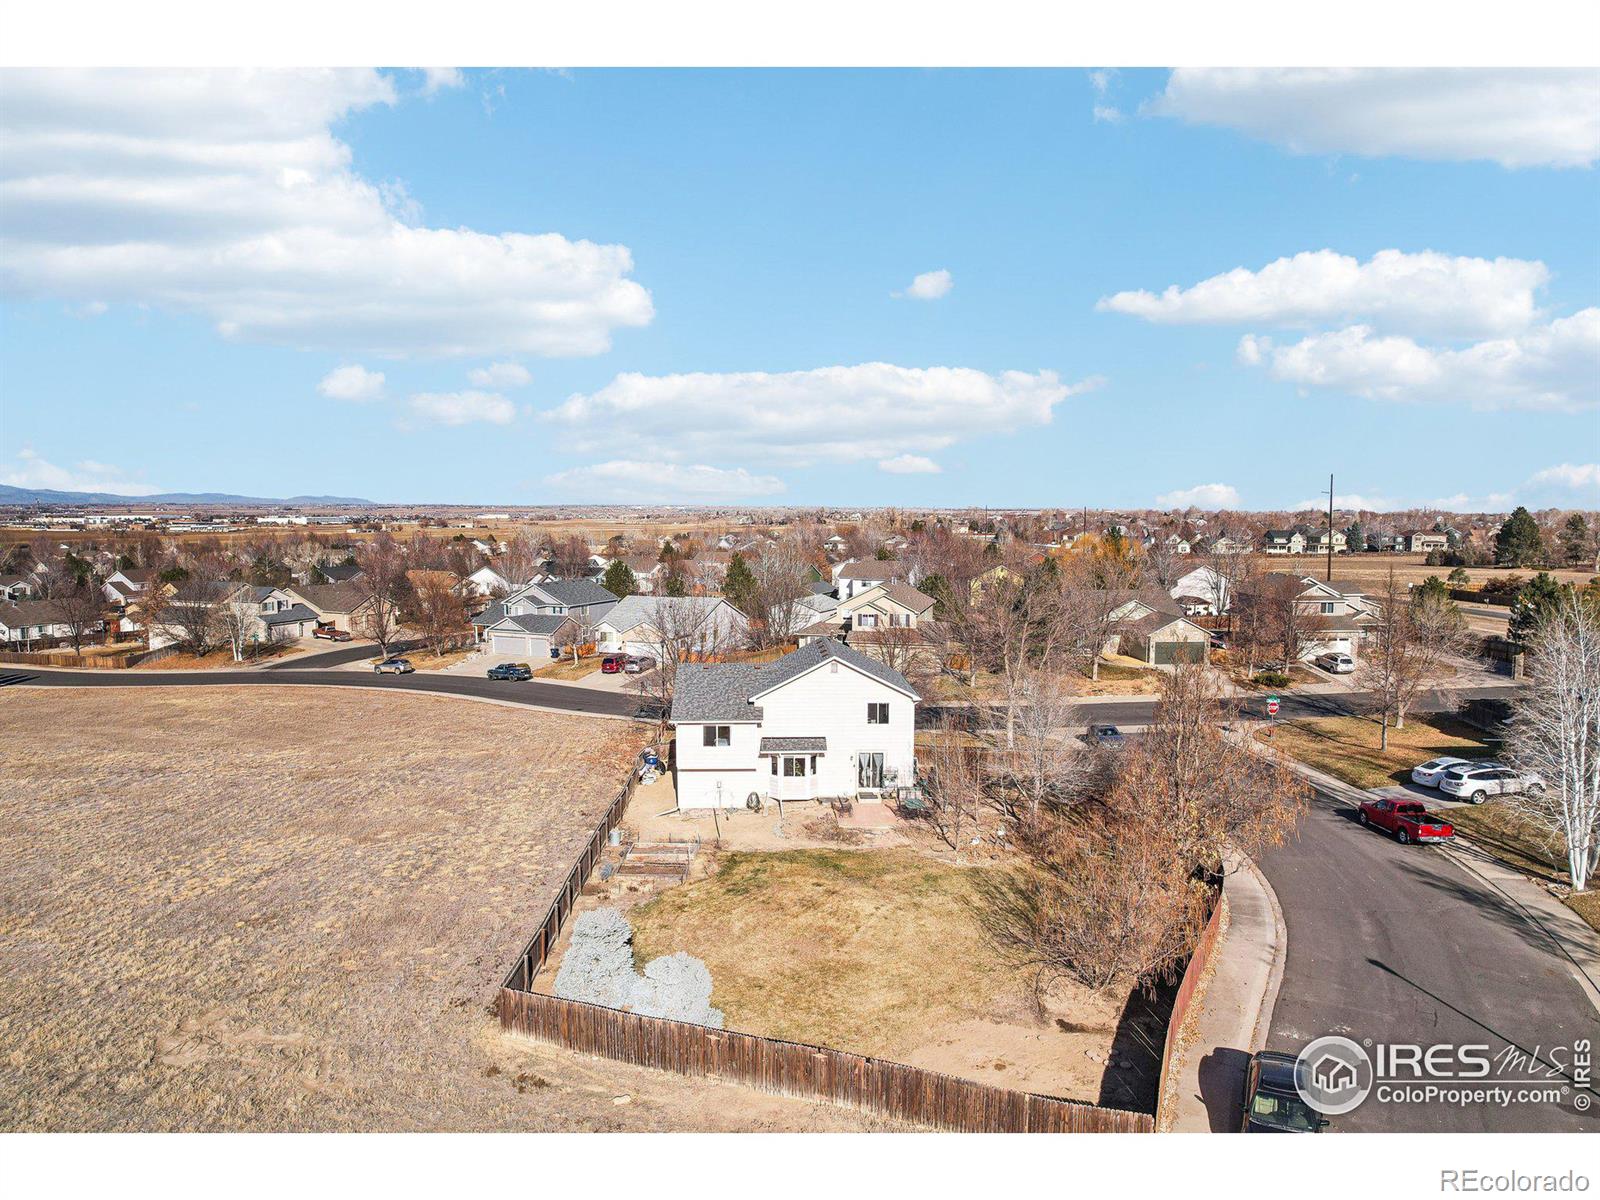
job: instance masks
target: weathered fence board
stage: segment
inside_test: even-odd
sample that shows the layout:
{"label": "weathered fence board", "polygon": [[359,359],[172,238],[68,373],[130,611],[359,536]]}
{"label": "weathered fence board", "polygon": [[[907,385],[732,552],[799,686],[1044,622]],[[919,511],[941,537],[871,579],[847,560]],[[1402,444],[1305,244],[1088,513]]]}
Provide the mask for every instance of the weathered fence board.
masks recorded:
{"label": "weathered fence board", "polygon": [[1150,1132],[1154,1128],[1152,1116],[1015,1091],[850,1052],[650,1017],[508,987],[499,996],[500,1022],[504,1030],[601,1057],[692,1076],[714,1077],[744,1083],[770,1093],[806,1099],[822,1099],[937,1128],[968,1132]]}

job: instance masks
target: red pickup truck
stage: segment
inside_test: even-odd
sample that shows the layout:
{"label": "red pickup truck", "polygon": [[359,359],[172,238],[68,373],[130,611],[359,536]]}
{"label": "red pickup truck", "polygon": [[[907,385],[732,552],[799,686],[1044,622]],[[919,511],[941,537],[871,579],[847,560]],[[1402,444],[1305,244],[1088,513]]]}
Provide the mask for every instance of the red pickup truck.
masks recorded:
{"label": "red pickup truck", "polygon": [[1453,827],[1448,821],[1429,815],[1423,803],[1417,801],[1379,798],[1361,802],[1357,818],[1363,826],[1375,827],[1392,833],[1402,844],[1443,842],[1453,837]]}

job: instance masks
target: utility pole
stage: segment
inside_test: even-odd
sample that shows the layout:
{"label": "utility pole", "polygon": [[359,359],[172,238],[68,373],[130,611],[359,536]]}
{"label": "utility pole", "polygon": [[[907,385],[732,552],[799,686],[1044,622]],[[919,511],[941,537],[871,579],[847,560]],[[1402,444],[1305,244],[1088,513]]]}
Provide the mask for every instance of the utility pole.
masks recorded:
{"label": "utility pole", "polygon": [[1334,516],[1334,477],[1331,472],[1328,491],[1329,501],[1327,535],[1327,556],[1326,579],[1330,584],[1332,579],[1334,545],[1332,540]]}

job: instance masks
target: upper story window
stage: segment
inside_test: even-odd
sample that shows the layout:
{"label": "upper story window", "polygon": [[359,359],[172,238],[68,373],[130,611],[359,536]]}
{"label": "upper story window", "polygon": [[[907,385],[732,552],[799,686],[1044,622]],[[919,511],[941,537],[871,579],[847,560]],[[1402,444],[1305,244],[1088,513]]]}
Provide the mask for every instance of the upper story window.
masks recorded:
{"label": "upper story window", "polygon": [[856,619],[859,628],[876,628],[878,621],[877,614],[871,613],[859,613]]}
{"label": "upper story window", "polygon": [[705,725],[703,729],[703,745],[707,747],[728,747],[731,743],[731,725]]}
{"label": "upper story window", "polygon": [[1320,605],[1320,612],[1324,615],[1333,615],[1336,610],[1336,603],[1331,601],[1323,601]]}
{"label": "upper story window", "polygon": [[889,704],[885,702],[872,702],[867,704],[867,723],[882,725],[889,723]]}

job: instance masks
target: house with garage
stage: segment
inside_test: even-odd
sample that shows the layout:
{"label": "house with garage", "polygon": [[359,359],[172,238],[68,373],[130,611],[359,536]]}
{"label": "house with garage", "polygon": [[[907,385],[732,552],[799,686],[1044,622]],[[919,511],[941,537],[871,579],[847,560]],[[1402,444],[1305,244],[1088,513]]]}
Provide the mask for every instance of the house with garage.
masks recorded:
{"label": "house with garage", "polygon": [[1181,662],[1202,663],[1207,661],[1210,639],[1210,633],[1180,612],[1156,606],[1142,615],[1119,621],[1118,632],[1120,653],[1151,666],[1170,666]]}
{"label": "house with garage", "polygon": [[919,697],[902,674],[832,638],[821,638],[775,661],[762,664],[683,664],[678,670],[669,721],[677,732],[672,761],[679,809],[733,808],[765,803],[845,799],[876,805],[915,782],[915,714]]}
{"label": "house with garage", "polygon": [[303,602],[296,599],[288,590],[262,586],[250,586],[248,599],[254,604],[256,620],[256,640],[267,642],[285,642],[310,636],[319,623],[319,615]]}
{"label": "house with garage", "polygon": [[675,658],[721,653],[748,645],[750,633],[747,618],[723,598],[714,596],[667,597],[634,595],[624,598],[593,624],[593,635],[599,652],[645,655],[663,660],[669,643],[675,650]]}
{"label": "house with garage", "polygon": [[1271,629],[1293,631],[1299,658],[1308,661],[1324,653],[1337,652],[1357,657],[1362,639],[1378,619],[1379,607],[1359,591],[1343,591],[1331,583],[1312,577],[1275,572],[1263,574],[1240,591],[1234,602],[1236,610],[1258,606],[1258,617]]}
{"label": "house with garage", "polygon": [[36,584],[31,576],[14,575],[0,575],[0,601],[22,600],[33,597]]}
{"label": "house with garage", "polygon": [[617,605],[615,595],[588,579],[560,579],[540,578],[512,591],[503,601],[492,602],[472,620],[476,641],[487,644],[495,655],[513,654],[534,663],[556,656],[555,652],[584,638],[596,620]]}
{"label": "house with garage", "polygon": [[[493,654],[514,656],[518,660],[538,666],[559,655],[564,648],[573,644],[580,635],[580,627],[574,616],[545,613],[506,614],[502,608],[492,624],[480,628],[474,619],[475,631]],[[501,608],[498,603],[491,608]]]}
{"label": "house with garage", "polygon": [[370,631],[369,625],[376,606],[376,599],[363,588],[352,582],[295,585],[282,590],[293,602],[303,604],[315,614],[316,625],[352,633],[356,636],[367,636]]}
{"label": "house with garage", "polygon": [[817,639],[837,639],[865,654],[903,670],[918,664],[935,671],[942,664],[950,637],[945,626],[931,617],[937,601],[905,583],[893,581],[875,586],[836,603],[831,610],[797,631],[796,638],[802,647]]}
{"label": "house with garage", "polygon": [[136,600],[148,590],[154,580],[155,572],[147,569],[130,568],[125,570],[119,569],[108,575],[102,585],[102,592],[108,602],[117,605],[126,605]]}

